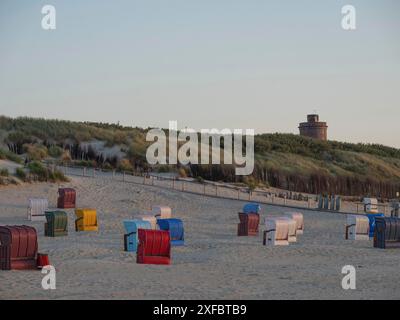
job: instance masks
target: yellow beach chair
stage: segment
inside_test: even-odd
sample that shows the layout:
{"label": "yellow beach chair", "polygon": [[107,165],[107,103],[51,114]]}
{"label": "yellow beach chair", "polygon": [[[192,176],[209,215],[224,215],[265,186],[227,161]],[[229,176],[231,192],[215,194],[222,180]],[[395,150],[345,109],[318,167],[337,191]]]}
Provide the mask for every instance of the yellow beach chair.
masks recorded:
{"label": "yellow beach chair", "polygon": [[98,227],[97,214],[95,209],[90,209],[84,208],[86,209],[77,209],[75,210],[75,214],[77,218],[75,221],[75,230],[78,231],[98,231]]}

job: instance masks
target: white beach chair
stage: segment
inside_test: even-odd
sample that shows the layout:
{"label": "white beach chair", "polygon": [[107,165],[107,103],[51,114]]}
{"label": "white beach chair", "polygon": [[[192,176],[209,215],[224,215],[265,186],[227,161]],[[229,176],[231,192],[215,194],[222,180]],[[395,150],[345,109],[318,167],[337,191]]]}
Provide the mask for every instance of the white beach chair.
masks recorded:
{"label": "white beach chair", "polygon": [[278,245],[289,245],[289,219],[285,219],[272,217],[267,217],[265,220],[266,231],[265,229],[264,234],[263,245],[271,245],[273,246]]}
{"label": "white beach chair", "polygon": [[168,219],[172,218],[172,211],[170,207],[166,206],[153,206],[152,209],[152,215],[153,215],[157,218],[164,219]]}
{"label": "white beach chair", "polygon": [[27,219],[31,221],[46,221],[45,213],[48,209],[48,200],[44,198],[31,198],[28,200]]}
{"label": "white beach chair", "polygon": [[133,218],[145,221],[147,221],[151,224],[151,228],[154,230],[157,230],[157,221],[156,217],[150,214],[144,214],[136,216]]}
{"label": "white beach chair", "polygon": [[369,221],[368,217],[359,215],[347,215],[346,233],[345,238],[349,240],[369,240]]}
{"label": "white beach chair", "polygon": [[285,214],[289,217],[296,221],[296,225],[297,232],[296,230],[296,235],[302,235],[304,231],[304,221],[303,214],[298,212],[286,212]]}
{"label": "white beach chair", "polygon": [[280,219],[287,220],[288,222],[289,227],[288,234],[288,239],[289,243],[292,243],[297,242],[297,235],[296,237],[297,231],[297,222],[293,219],[287,216],[278,217],[278,219]]}
{"label": "white beach chair", "polygon": [[364,198],[363,201],[364,207],[364,211],[367,213],[378,213],[378,200],[375,198]]}

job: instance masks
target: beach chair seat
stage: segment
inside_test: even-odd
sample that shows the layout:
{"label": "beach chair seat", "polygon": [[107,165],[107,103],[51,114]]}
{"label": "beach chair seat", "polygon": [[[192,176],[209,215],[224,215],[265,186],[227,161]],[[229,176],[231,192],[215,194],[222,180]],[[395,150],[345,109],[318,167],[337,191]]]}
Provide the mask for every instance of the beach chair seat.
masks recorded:
{"label": "beach chair seat", "polygon": [[46,221],[45,215],[45,211],[48,210],[48,200],[44,198],[31,198],[28,200],[28,204],[27,217],[29,221]]}
{"label": "beach chair seat", "polygon": [[124,251],[132,252],[136,252],[137,251],[138,239],[138,230],[141,229],[151,229],[151,225],[150,222],[142,220],[124,220],[123,222],[126,232],[126,234],[124,234]]}
{"label": "beach chair seat", "polygon": [[67,236],[68,234],[68,217],[66,212],[60,211],[46,211],[45,215],[47,221],[44,226],[44,230],[46,238],[47,237],[52,237]]}
{"label": "beach chair seat", "polygon": [[347,221],[346,225],[345,236],[346,240],[369,240],[370,224],[368,217],[359,215],[347,215]]}
{"label": "beach chair seat", "polygon": [[184,228],[182,220],[174,218],[170,218],[172,219],[158,219],[157,222],[158,225],[160,230],[169,231],[170,235],[171,245],[176,246],[180,246],[184,245]]}
{"label": "beach chair seat", "polygon": [[374,247],[383,249],[395,247],[400,247],[400,218],[394,217],[375,217],[375,222],[374,246]]}
{"label": "beach chair seat", "polygon": [[58,188],[58,193],[57,208],[63,209],[74,208],[76,207],[76,192],[74,189],[70,188]]}
{"label": "beach chair seat", "polygon": [[263,235],[263,244],[266,245],[278,246],[289,245],[289,219],[283,219],[275,217],[267,217],[265,220],[265,226],[266,228]]}
{"label": "beach chair seat", "polygon": [[241,213],[240,211],[239,215],[239,219],[240,223],[238,225],[238,230],[237,234],[239,237],[252,236],[257,236],[258,234],[258,229],[260,222],[260,215],[257,213]]}
{"label": "beach chair seat", "polygon": [[148,221],[151,225],[151,229],[153,230],[157,230],[157,218],[155,216],[148,214],[141,214],[143,215],[139,215],[135,216],[135,219],[146,221]]}
{"label": "beach chair seat", "polygon": [[32,227],[22,225],[24,226],[0,226],[0,270],[18,270],[37,269],[37,254],[38,246],[36,229]]}
{"label": "beach chair seat", "polygon": [[304,221],[303,214],[298,212],[287,212],[286,215],[292,219],[296,221],[296,235],[302,235],[304,232]]}
{"label": "beach chair seat", "polygon": [[261,205],[258,203],[248,203],[246,204],[245,204],[242,210],[242,213],[247,213],[245,214],[254,213],[260,214],[259,213],[261,210]]}
{"label": "beach chair seat", "polygon": [[77,209],[75,210],[75,214],[77,219],[75,221],[75,230],[78,231],[98,231],[98,226],[97,213],[95,209],[91,209],[85,208],[87,209]]}
{"label": "beach chair seat", "polygon": [[152,264],[167,265],[171,263],[171,253],[170,232],[161,230],[154,230],[138,229],[138,236],[137,259],[137,263],[142,264]]}
{"label": "beach chair seat", "polygon": [[382,213],[371,213],[366,215],[368,217],[369,221],[369,225],[370,229],[369,233],[369,237],[372,238],[374,237],[375,227],[375,218],[380,217],[384,217],[386,216]]}
{"label": "beach chair seat", "polygon": [[170,207],[166,206],[153,206],[152,209],[152,215],[160,219],[168,219],[172,218],[172,211]]}

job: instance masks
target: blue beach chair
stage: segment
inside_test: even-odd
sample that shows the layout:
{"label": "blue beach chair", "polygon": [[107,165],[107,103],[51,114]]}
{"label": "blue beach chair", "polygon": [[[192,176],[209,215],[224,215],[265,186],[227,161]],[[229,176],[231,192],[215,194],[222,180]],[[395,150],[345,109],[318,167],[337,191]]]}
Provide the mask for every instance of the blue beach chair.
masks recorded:
{"label": "blue beach chair", "polygon": [[170,218],[172,219],[159,219],[158,218],[157,223],[159,226],[160,230],[164,230],[170,232],[171,245],[176,246],[183,246],[184,244],[184,228],[182,220],[174,218]]}
{"label": "blue beach chair", "polygon": [[375,218],[378,217],[382,217],[386,216],[382,213],[374,213],[370,214],[367,214],[367,216],[369,220],[369,226],[370,228],[369,233],[369,237],[372,238],[374,237],[375,227]]}
{"label": "blue beach chair", "polygon": [[138,229],[152,229],[151,226],[150,222],[141,220],[124,220],[123,223],[127,233],[124,236],[124,251],[132,252],[136,252],[137,251],[138,239]]}
{"label": "blue beach chair", "polygon": [[261,207],[259,203],[248,203],[244,205],[243,209],[243,213],[247,214],[252,213],[259,213],[261,209]]}

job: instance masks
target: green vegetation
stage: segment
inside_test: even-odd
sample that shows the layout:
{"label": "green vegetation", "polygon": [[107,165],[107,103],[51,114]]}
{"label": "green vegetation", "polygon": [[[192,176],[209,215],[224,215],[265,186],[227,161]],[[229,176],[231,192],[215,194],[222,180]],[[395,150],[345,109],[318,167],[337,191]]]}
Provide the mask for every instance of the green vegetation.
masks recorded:
{"label": "green vegetation", "polygon": [[4,168],[3,168],[1,169],[0,170],[0,176],[4,177],[8,177],[9,176],[9,172],[8,169]]}
{"label": "green vegetation", "polygon": [[[182,167],[159,165],[150,168],[145,157],[147,148],[150,143],[145,140],[147,129],[124,127],[117,124],[95,123],[84,123],[54,120],[23,118],[12,119],[0,116],[0,130],[6,133],[4,142],[12,152],[0,150],[0,158],[21,160],[16,154],[26,154],[31,160],[40,160],[49,156],[75,165],[111,168],[127,171],[140,171],[155,170],[159,172],[174,171],[183,177],[188,176],[209,180],[245,183],[251,189],[258,185],[264,185],[286,189],[291,191],[317,193],[332,193],[348,195],[369,195],[385,197],[394,197],[396,192],[400,190],[400,150],[398,149],[376,144],[356,144],[333,141],[320,141],[292,134],[264,134],[255,136],[255,167],[252,177],[236,177],[234,165],[191,165],[187,167]],[[103,154],[97,154],[92,148],[82,149],[81,142],[103,141],[106,147],[118,147],[123,156],[105,158]],[[33,170],[39,170],[38,175],[45,176],[37,167]]]}
{"label": "green vegetation", "polygon": [[24,169],[19,167],[17,167],[15,172],[16,178],[17,176],[20,180],[25,181],[26,177],[26,173]]}
{"label": "green vegetation", "polygon": [[61,147],[53,145],[48,148],[48,152],[49,156],[53,157],[54,158],[60,158],[63,154],[64,150]]}
{"label": "green vegetation", "polygon": [[38,181],[42,182],[46,181],[51,182],[64,182],[68,181],[68,180],[62,172],[58,170],[52,170],[42,165],[40,162],[35,161],[28,164],[27,168],[30,174],[26,176],[25,181]]}
{"label": "green vegetation", "polygon": [[11,152],[0,148],[0,160],[4,160],[5,159],[18,163],[22,163],[22,159],[17,155]]}

